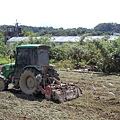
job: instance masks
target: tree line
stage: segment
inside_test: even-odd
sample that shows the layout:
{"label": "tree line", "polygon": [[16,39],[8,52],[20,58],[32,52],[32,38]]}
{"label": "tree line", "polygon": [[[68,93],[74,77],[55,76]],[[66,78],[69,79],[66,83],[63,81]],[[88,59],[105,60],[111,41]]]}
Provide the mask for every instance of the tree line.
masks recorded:
{"label": "tree line", "polygon": [[[75,69],[75,68],[79,69],[80,68],[84,68],[87,66],[95,66],[96,70],[101,72],[110,73],[119,73],[120,71],[120,38],[116,40],[109,42],[105,41],[104,39],[102,40],[87,41],[88,42],[81,41],[73,43],[65,43],[61,45],[57,46],[53,43],[55,42],[50,42],[49,39],[50,36],[44,36],[39,39],[34,39],[34,41],[31,37],[29,43],[32,44],[45,44],[51,46],[51,48],[49,52],[50,63],[56,65],[56,67],[64,69],[70,68],[71,69]],[[11,55],[13,50],[14,51],[16,46],[19,45],[24,44],[28,44],[28,42],[23,42],[25,41],[19,42],[17,42],[13,44],[11,45],[13,46],[7,47],[1,40],[0,45],[0,54],[1,58],[6,58],[7,60],[7,57],[10,53]]]}
{"label": "tree line", "polygon": [[[36,27],[21,25],[19,26],[21,27],[23,32],[23,36],[24,36],[24,32],[29,31],[33,32],[34,33],[38,36],[42,36],[47,34],[51,34],[53,36],[75,36],[84,35],[82,34],[87,35],[110,35],[114,33],[119,33],[120,31],[120,24],[114,23],[101,23],[97,25],[92,29],[89,29],[81,27],[75,28],[71,28],[65,29],[61,27],[61,28],[45,27]],[[2,31],[5,31],[7,26],[9,25],[1,25],[0,27]]]}

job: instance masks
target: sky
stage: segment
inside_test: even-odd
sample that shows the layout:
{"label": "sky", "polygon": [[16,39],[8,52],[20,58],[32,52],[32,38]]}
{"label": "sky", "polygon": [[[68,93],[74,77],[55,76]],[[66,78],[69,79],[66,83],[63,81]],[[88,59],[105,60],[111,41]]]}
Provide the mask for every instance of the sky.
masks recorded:
{"label": "sky", "polygon": [[120,0],[0,0],[0,25],[14,25],[17,18],[18,23],[20,23],[19,25],[33,26],[40,27],[51,27],[58,28],[62,27],[66,29],[67,28],[76,28],[80,27],[89,28],[93,28],[100,23],[116,23],[120,24]]}

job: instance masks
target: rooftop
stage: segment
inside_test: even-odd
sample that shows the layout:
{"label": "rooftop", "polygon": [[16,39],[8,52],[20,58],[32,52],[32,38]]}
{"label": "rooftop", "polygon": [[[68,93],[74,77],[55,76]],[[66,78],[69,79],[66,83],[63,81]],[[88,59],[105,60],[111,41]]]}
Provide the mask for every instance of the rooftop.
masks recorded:
{"label": "rooftop", "polygon": [[[57,43],[72,42],[79,42],[81,38],[81,36],[54,36],[50,38],[50,41],[53,42]],[[7,42],[7,43],[11,43],[16,42],[24,41],[28,42],[29,41],[29,37],[14,37],[10,38]],[[104,36],[89,36],[85,37],[83,41],[87,42],[85,41],[89,40],[91,41],[97,39],[102,39],[106,37]],[[108,38],[109,41],[118,39],[120,37],[115,35],[110,35]],[[33,37],[33,39],[39,39],[42,37],[40,36],[38,37]]]}

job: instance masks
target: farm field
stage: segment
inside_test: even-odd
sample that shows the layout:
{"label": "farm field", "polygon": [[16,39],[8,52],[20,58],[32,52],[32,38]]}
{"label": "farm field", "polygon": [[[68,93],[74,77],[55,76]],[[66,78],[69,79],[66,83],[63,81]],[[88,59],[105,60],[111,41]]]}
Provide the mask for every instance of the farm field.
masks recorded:
{"label": "farm field", "polygon": [[16,90],[12,89],[12,85],[9,85],[9,89],[7,91],[1,92],[0,93],[0,120],[120,120],[120,76],[118,75],[104,75],[100,74],[82,73],[70,71],[58,71],[59,74],[62,81],[63,82],[72,82],[79,86],[82,89],[83,95],[78,98],[71,101],[66,102],[58,104],[59,103],[55,103],[52,101],[47,101],[46,99],[38,97],[28,96],[24,94],[19,90]]}

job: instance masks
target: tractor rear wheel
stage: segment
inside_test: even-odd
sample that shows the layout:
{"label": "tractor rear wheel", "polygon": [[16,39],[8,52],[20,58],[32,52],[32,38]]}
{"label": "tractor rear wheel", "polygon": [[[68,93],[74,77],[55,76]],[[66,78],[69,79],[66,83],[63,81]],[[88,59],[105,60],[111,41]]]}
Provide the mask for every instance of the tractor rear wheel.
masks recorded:
{"label": "tractor rear wheel", "polygon": [[0,91],[3,91],[7,89],[8,87],[8,83],[3,76],[0,76]]}
{"label": "tractor rear wheel", "polygon": [[21,89],[23,93],[30,95],[32,95],[37,94],[38,86],[38,81],[37,83],[36,78],[33,72],[29,70],[25,70],[21,75],[19,83],[20,87],[20,89]]}

